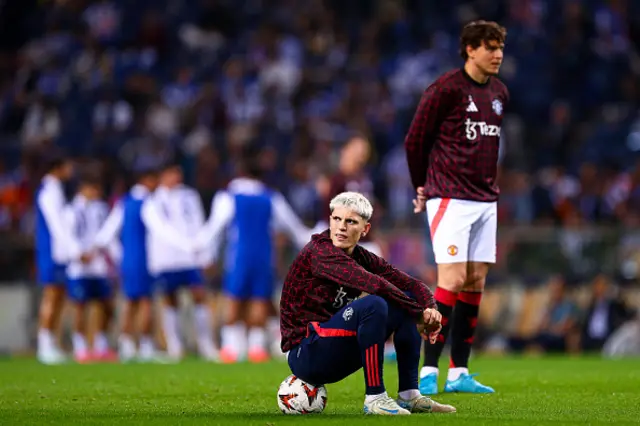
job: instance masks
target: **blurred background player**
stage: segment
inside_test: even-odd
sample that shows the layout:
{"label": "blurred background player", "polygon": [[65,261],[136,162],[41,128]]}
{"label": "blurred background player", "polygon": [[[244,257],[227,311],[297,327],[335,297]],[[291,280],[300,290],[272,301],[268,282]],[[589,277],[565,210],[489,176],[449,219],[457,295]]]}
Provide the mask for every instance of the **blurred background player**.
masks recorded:
{"label": "blurred background player", "polygon": [[[199,354],[206,360],[217,360],[217,350],[214,345],[209,308],[206,304],[206,295],[202,272],[205,260],[199,253],[185,251],[166,241],[154,232],[150,232],[149,265],[151,274],[156,276],[159,289],[163,294],[163,306],[162,322],[169,356],[176,361],[184,356],[184,349],[180,336],[178,312],[178,291],[183,287],[189,288],[193,301],[194,323]],[[194,238],[205,222],[204,213],[199,195],[192,189],[183,184],[183,171],[178,163],[169,163],[161,170],[159,184],[149,202],[164,221],[185,237]]]}
{"label": "blurred background player", "polygon": [[[339,170],[326,181],[322,178],[320,183],[320,187],[326,187],[324,191],[324,201],[322,205],[322,220],[314,229],[319,231],[323,231],[328,228],[328,223],[326,218],[330,217],[330,211],[328,209],[329,202],[336,196],[341,193],[348,191],[355,191],[363,194],[370,200],[374,200],[374,185],[367,172],[366,168],[371,156],[371,149],[370,142],[362,136],[354,136],[349,139],[340,152]],[[376,243],[373,235],[368,234],[358,243],[363,247],[377,255],[382,256],[382,249],[377,241]]]}
{"label": "blurred background player", "polygon": [[[120,266],[120,274],[122,289],[125,299],[121,332],[119,339],[119,354],[121,361],[130,361],[138,355],[140,361],[151,361],[156,359],[156,350],[152,336],[153,328],[153,313],[152,298],[154,290],[154,280],[149,271],[148,264],[148,241],[150,233],[155,233],[166,241],[171,241],[188,251],[190,246],[187,239],[160,218],[154,209],[149,207],[148,198],[157,186],[158,176],[156,170],[145,170],[140,173],[135,184],[125,196],[115,205],[95,241],[95,247],[104,248],[119,236],[122,248],[122,258]],[[134,332],[136,319],[140,325],[139,352],[135,349]]]}
{"label": "blurred background player", "polygon": [[65,223],[64,214],[66,203],[63,183],[70,179],[73,173],[73,165],[71,161],[55,154],[48,161],[46,174],[42,179],[41,184],[36,194],[35,248],[36,254],[37,281],[43,286],[39,315],[38,350],[37,355],[40,362],[47,364],[57,364],[65,361],[66,357],[59,347],[55,334],[58,327],[65,297],[65,267],[70,259],[81,257],[80,247],[69,228]]}
{"label": "blurred background player", "polygon": [[497,219],[497,203],[499,191],[496,183],[501,125],[505,107],[509,99],[507,88],[496,76],[502,62],[506,30],[495,22],[474,21],[463,28],[460,40],[460,54],[465,61],[464,68],[447,72],[426,89],[416,111],[405,141],[406,152],[411,179],[417,194],[414,204],[416,213],[426,210],[437,269],[437,286],[435,298],[443,318],[443,329],[437,342],[425,344],[425,362],[421,372],[420,391],[425,394],[437,394],[438,362],[450,329],[452,336],[450,366],[444,392],[492,393],[493,389],[480,383],[469,374],[468,363],[477,323],[480,302],[490,264],[496,263]]}
{"label": "blurred background player", "polygon": [[267,187],[261,180],[262,170],[259,164],[258,151],[249,147],[243,155],[239,176],[231,181],[226,190],[216,194],[212,204],[211,214],[198,239],[198,247],[204,247],[220,243],[223,230],[228,227],[226,254],[224,265],[223,290],[227,300],[224,324],[221,331],[222,345],[220,356],[221,362],[232,363],[244,358],[246,351],[250,362],[262,362],[268,360],[266,321],[273,309],[274,276],[273,229],[282,229],[298,247],[304,246],[310,239],[311,231],[304,226],[281,194]]}
{"label": "blurred background player", "polygon": [[[67,268],[67,286],[68,296],[74,306],[75,313],[72,340],[74,357],[78,362],[101,361],[112,361],[116,359],[116,354],[110,350],[107,335],[109,326],[113,316],[114,306],[111,286],[108,279],[108,263],[103,253],[94,254],[86,263],[78,259],[71,260]],[[65,213],[67,227],[73,232],[74,236],[80,244],[82,250],[87,253],[91,250],[96,236],[106,219],[109,212],[107,204],[101,200],[102,192],[100,181],[93,177],[85,177],[79,184],[78,191]],[[90,349],[87,340],[87,309],[88,303],[93,301],[97,302],[100,309],[96,333],[93,339],[93,345]]]}

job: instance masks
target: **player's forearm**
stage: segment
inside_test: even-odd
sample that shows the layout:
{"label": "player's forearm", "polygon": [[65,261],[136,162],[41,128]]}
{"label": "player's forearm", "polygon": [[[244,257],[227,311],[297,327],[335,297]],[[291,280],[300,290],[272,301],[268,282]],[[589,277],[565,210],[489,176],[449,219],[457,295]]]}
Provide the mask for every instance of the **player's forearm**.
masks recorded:
{"label": "player's forearm", "polygon": [[424,185],[426,181],[427,169],[427,162],[423,157],[425,156],[421,153],[414,153],[407,149],[407,159],[408,167],[412,183],[415,189]]}
{"label": "player's forearm", "polygon": [[[374,274],[369,274],[371,279],[370,281],[362,280],[352,280],[362,284],[356,289],[366,292],[366,293],[378,295],[386,299],[397,303],[401,308],[409,313],[413,317],[419,318],[421,316],[424,309],[418,302],[403,292],[404,291],[382,277]],[[366,290],[368,286],[370,290]]]}
{"label": "player's forearm", "polygon": [[194,241],[195,247],[202,249],[209,248],[214,244],[219,244],[223,236],[223,232],[230,221],[230,216],[220,214],[220,212],[216,212],[211,215],[209,219],[199,231],[196,235]]}
{"label": "player's forearm", "polygon": [[184,236],[170,224],[165,221],[163,221],[161,216],[152,204],[145,204],[142,209],[141,216],[144,224],[148,231],[156,236],[166,243],[176,248],[185,252],[190,253],[193,251],[193,246],[190,240]]}
{"label": "player's forearm", "polygon": [[371,255],[367,260],[370,270],[375,274],[381,277],[391,284],[395,288],[407,293],[411,293],[412,296],[423,309],[428,308],[432,308],[436,306],[433,294],[427,285],[421,281],[398,269],[393,266],[380,257]]}
{"label": "player's forearm", "polygon": [[389,301],[396,303],[402,309],[406,311],[414,318],[418,319],[421,317],[423,309],[417,302],[408,296],[395,286],[379,275],[373,274],[358,266],[355,266],[350,263],[330,261],[327,259],[316,259],[314,266],[314,275],[320,278],[332,281],[341,286],[352,288],[364,293],[378,295]]}
{"label": "player's forearm", "polygon": [[397,304],[400,308],[404,310],[412,317],[418,320],[422,317],[423,308],[417,302],[393,285],[387,282],[381,283],[368,283],[351,285],[345,284],[345,287],[351,287],[361,291],[367,294],[377,295],[384,298],[386,300]]}
{"label": "player's forearm", "polygon": [[66,249],[67,261],[80,257],[81,252],[80,245],[70,230],[71,228],[67,227],[67,221],[65,217],[65,211],[60,207],[52,203],[43,203],[41,210],[52,237],[60,247],[64,247]]}
{"label": "player's forearm", "polygon": [[407,156],[408,166],[412,182],[415,188],[423,186],[426,180],[426,176],[428,167],[429,156],[435,142],[434,135],[437,131],[443,108],[446,108],[446,93],[438,89],[434,86],[430,86],[423,94],[419,103],[404,141],[405,148]]}
{"label": "player's forearm", "polygon": [[[404,309],[408,311],[414,316],[423,312],[421,306],[380,274],[370,272],[340,250],[329,243],[313,258],[312,265],[313,276],[327,280],[332,281],[341,286],[352,288],[370,294],[375,294],[397,303]],[[374,258],[368,260],[369,266],[382,272],[381,259],[371,254]]]}
{"label": "player's forearm", "polygon": [[425,308],[436,308],[437,306],[432,292],[425,284],[420,281],[413,279],[404,280],[397,284],[396,283],[397,287],[404,291],[412,294],[418,304]]}
{"label": "player's forearm", "polygon": [[380,296],[390,301],[394,302],[402,309],[406,311],[409,315],[417,320],[421,319],[424,308],[417,302],[393,285],[389,284],[389,287],[386,287],[377,293]]}
{"label": "player's forearm", "polygon": [[106,247],[114,241],[120,231],[121,231],[124,219],[124,214],[122,206],[123,205],[117,204],[109,215],[96,236],[93,243],[93,247],[102,249]]}
{"label": "player's forearm", "polygon": [[408,167],[412,183],[415,189],[425,184],[429,161],[429,157],[433,144],[429,135],[423,131],[413,128],[421,126],[416,124],[415,119],[405,139],[405,147]]}
{"label": "player's forearm", "polygon": [[346,287],[370,294],[376,294],[381,295],[391,293],[392,286],[383,278],[367,271],[353,262],[342,262],[330,261],[327,259],[318,259],[314,269],[314,275],[320,278],[334,282],[340,286]]}
{"label": "player's forearm", "polygon": [[435,300],[433,294],[427,285],[407,274],[393,267],[389,267],[385,277],[388,281],[400,289],[405,292],[409,292],[423,308],[435,308],[436,306]]}
{"label": "player's forearm", "polygon": [[341,286],[356,289],[356,290],[370,294],[379,294],[384,292],[385,281],[372,274],[369,274],[365,271],[356,270],[354,271],[346,268],[334,271],[321,271],[317,276],[333,281]]}

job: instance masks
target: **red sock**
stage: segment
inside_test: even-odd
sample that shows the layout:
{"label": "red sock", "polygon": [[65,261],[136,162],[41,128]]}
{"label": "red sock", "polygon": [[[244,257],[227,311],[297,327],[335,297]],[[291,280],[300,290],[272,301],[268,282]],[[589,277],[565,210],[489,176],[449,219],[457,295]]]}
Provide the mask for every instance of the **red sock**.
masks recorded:
{"label": "red sock", "polygon": [[458,298],[458,294],[450,291],[443,288],[437,287],[434,294],[438,309],[442,316],[442,329],[438,337],[438,340],[433,344],[426,342],[424,347],[425,359],[424,366],[437,367],[439,359],[446,342],[450,326],[450,319],[455,305]]}

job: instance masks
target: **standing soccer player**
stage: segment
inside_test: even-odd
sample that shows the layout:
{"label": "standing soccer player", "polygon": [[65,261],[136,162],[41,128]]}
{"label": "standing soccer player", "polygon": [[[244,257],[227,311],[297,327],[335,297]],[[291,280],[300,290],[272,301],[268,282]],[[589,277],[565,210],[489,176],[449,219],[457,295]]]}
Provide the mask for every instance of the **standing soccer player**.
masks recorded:
{"label": "standing soccer player", "polygon": [[[108,263],[103,254],[97,254],[85,263],[78,259],[71,261],[67,268],[67,293],[75,308],[74,331],[72,338],[74,357],[80,363],[95,361],[112,361],[116,359],[116,355],[109,347],[107,335],[108,329],[114,310],[113,304],[112,289],[108,279]],[[93,245],[94,239],[107,218],[109,212],[107,204],[101,200],[102,191],[100,182],[94,178],[83,178],[79,185],[78,192],[66,211],[67,225],[79,243],[84,252],[89,252]],[[94,337],[93,350],[90,350],[86,337],[87,327],[87,303],[95,300],[100,306],[100,318],[97,332]]]}
{"label": "standing soccer player", "polygon": [[[434,340],[438,333],[441,318],[435,307],[432,293],[425,284],[398,270],[381,258],[358,245],[359,240],[370,232],[373,209],[369,201],[360,193],[346,192],[336,196],[330,203],[330,230],[315,235],[295,259],[285,280],[280,304],[282,339],[282,351],[289,351],[288,360],[292,372],[304,381],[317,386],[340,381],[364,367],[366,391],[364,410],[365,414],[404,415],[420,412],[455,412],[455,407],[440,404],[420,394],[418,387],[418,372],[421,342],[421,336]],[[399,379],[399,393],[397,401],[390,398],[385,389],[383,378],[383,345],[392,334],[397,353],[397,364]]]}
{"label": "standing soccer player", "polygon": [[495,22],[475,21],[465,26],[460,37],[460,53],[465,62],[464,67],[444,74],[425,90],[405,140],[409,170],[417,195],[414,201],[415,213],[427,211],[438,274],[435,298],[443,320],[443,328],[436,342],[425,344],[425,364],[421,371],[420,391],[425,394],[437,394],[438,361],[451,329],[451,360],[444,392],[493,393],[493,389],[478,382],[469,374],[468,363],[476,326],[480,302],[490,264],[496,262],[497,204],[499,191],[496,182],[500,132],[505,107],[509,99],[507,88],[496,76],[502,62],[506,30]]}
{"label": "standing soccer player", "polygon": [[[184,355],[183,345],[180,337],[178,317],[178,290],[183,287],[189,287],[194,305],[193,310],[198,352],[204,359],[212,361],[217,359],[217,350],[214,345],[209,309],[206,303],[206,293],[202,274],[203,258],[194,252],[190,253],[175,247],[172,243],[165,241],[161,236],[151,231],[149,249],[149,267],[151,274],[158,277],[158,286],[164,296],[163,323],[168,355],[175,360],[181,359]],[[179,164],[169,163],[162,170],[160,176],[160,184],[149,201],[156,214],[186,237],[195,237],[205,221],[203,208],[198,192],[184,185],[182,170]]]}
{"label": "standing soccer player", "polygon": [[65,295],[65,266],[72,259],[81,257],[80,246],[66,225],[63,213],[66,205],[63,183],[72,177],[73,166],[70,161],[59,156],[55,156],[50,159],[47,166],[47,173],[43,178],[36,195],[35,251],[36,257],[37,280],[44,287],[40,306],[37,356],[39,361],[45,364],[57,364],[65,361],[66,357],[60,349],[56,341],[55,332],[59,324]]}
{"label": "standing soccer player", "polygon": [[[119,236],[122,248],[122,258],[120,266],[120,278],[125,301],[119,347],[121,361],[131,361],[138,353],[140,361],[153,361],[157,356],[152,336],[153,326],[153,313],[152,298],[154,290],[154,279],[148,269],[148,234],[153,232],[187,252],[192,251],[189,241],[161,218],[147,201],[150,195],[157,187],[158,176],[155,170],[145,170],[139,174],[137,182],[123,198],[115,205],[105,223],[96,237],[94,245],[99,248],[105,248]],[[140,325],[140,337],[138,352],[133,336],[137,319]]]}
{"label": "standing soccer player", "polygon": [[204,247],[220,243],[223,230],[227,229],[227,247],[224,268],[223,289],[227,299],[225,321],[221,331],[222,343],[220,358],[222,362],[232,363],[244,358],[246,352],[250,362],[263,362],[268,360],[266,322],[271,311],[274,288],[274,278],[273,230],[278,229],[284,230],[298,247],[304,246],[309,240],[311,233],[295,214],[282,194],[268,188],[260,179],[262,172],[256,153],[250,148],[243,159],[241,176],[231,181],[226,190],[215,195],[210,216],[198,238],[197,246]]}

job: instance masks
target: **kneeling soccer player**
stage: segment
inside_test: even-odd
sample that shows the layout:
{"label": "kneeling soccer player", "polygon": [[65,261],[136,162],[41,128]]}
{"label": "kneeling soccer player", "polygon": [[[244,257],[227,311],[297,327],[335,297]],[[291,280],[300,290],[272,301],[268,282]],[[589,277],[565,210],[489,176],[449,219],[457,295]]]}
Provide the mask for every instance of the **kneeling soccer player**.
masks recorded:
{"label": "kneeling soccer player", "polygon": [[[330,230],[316,234],[298,255],[291,267],[284,283],[280,306],[282,341],[282,352],[289,352],[288,361],[293,374],[314,386],[337,382],[364,367],[366,394],[364,409],[365,414],[402,415],[419,412],[456,412],[453,406],[440,404],[421,394],[418,389],[418,368],[422,336],[434,341],[440,329],[440,315],[436,309],[432,293],[425,284],[396,269],[381,258],[357,245],[360,238],[368,233],[373,209],[370,202],[360,193],[343,192],[330,201]],[[396,349],[399,378],[399,398],[395,401],[386,394],[383,379],[383,350],[385,342],[392,333]]]}

